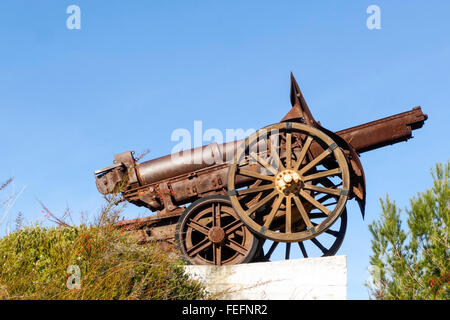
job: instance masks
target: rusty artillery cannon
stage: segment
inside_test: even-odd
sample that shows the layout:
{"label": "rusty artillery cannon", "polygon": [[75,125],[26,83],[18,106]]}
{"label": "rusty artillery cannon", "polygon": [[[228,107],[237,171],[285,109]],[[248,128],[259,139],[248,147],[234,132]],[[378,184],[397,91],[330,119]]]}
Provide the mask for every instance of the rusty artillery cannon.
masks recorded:
{"label": "rusty artillery cannon", "polygon": [[[102,194],[121,193],[123,199],[139,206],[143,206],[158,213],[144,218],[123,221],[118,225],[137,233],[141,242],[154,241],[163,244],[176,244],[181,251],[185,260],[193,264],[210,264],[219,265],[245,263],[255,261],[268,261],[279,243],[285,243],[285,258],[289,260],[292,242],[297,244],[304,258],[309,256],[305,244],[309,240],[318,250],[320,256],[335,255],[345,236],[347,221],[346,201],[356,199],[364,218],[366,194],[364,171],[359,157],[361,153],[410,139],[414,130],[422,127],[427,117],[418,106],[409,111],[336,132],[329,131],[314,119],[297,83],[291,73],[290,97],[292,108],[280,122],[260,129],[244,140],[220,144],[215,143],[140,163],[135,162],[132,152],[125,152],[114,156],[114,165],[95,171],[97,188]],[[263,246],[266,241],[273,242],[270,246]],[[321,239],[325,234],[329,238],[325,242]]]}

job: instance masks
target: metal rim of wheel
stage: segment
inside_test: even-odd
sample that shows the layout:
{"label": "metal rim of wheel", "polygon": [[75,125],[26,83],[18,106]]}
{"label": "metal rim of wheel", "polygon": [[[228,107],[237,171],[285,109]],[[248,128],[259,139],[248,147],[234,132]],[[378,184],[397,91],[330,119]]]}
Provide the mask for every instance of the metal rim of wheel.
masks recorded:
{"label": "metal rim of wheel", "polygon": [[224,265],[237,264],[250,262],[253,258],[258,247],[258,240],[239,218],[232,208],[229,197],[218,195],[212,195],[200,199],[191,204],[179,218],[175,235],[175,240],[183,255],[183,259],[190,264],[209,265]]}
{"label": "metal rim of wheel", "polygon": [[[342,151],[330,137],[318,129],[304,124],[291,122],[284,122],[262,128],[247,138],[239,148],[228,174],[228,192],[233,208],[247,227],[260,236],[264,238],[279,242],[299,242],[311,239],[326,231],[338,218],[344,211],[350,188],[350,181],[348,163]],[[236,180],[238,176],[250,177],[261,182],[258,187],[236,188]],[[312,208],[318,208],[326,217],[320,224],[314,225],[308,215]],[[339,197],[332,211],[320,202],[318,197],[330,197],[331,196]],[[331,187],[319,186],[321,179],[330,177],[339,178],[340,182]],[[241,199],[243,195],[255,194],[258,200],[248,207]],[[275,220],[284,220],[284,223],[272,225]],[[281,147],[277,149],[276,145],[283,146],[284,138],[284,155]],[[280,214],[280,209],[285,206],[285,212]],[[320,170],[320,166],[326,166],[326,170]],[[255,170],[249,170],[251,164]],[[316,155],[311,151],[314,147]]]}

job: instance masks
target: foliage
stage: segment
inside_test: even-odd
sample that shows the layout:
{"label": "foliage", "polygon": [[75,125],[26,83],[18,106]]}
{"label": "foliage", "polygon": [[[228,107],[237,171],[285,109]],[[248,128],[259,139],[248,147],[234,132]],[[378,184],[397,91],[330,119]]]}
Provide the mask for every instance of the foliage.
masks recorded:
{"label": "foliage", "polygon": [[372,280],[367,283],[371,296],[377,299],[450,299],[450,279],[449,262],[450,256],[449,233],[449,201],[450,197],[449,180],[449,174],[450,160],[446,165],[437,164],[433,173],[433,186],[427,190],[410,199],[410,207],[406,209],[407,231],[403,227],[401,211],[391,199],[387,196],[385,200],[380,199],[382,211],[381,219],[372,223],[369,227],[372,237],[372,248],[373,254],[370,258]]}
{"label": "foliage", "polygon": [[[89,226],[85,225],[73,227],[61,222],[57,227],[45,228],[37,225],[23,228],[0,239],[0,299],[200,299],[206,297],[203,287],[197,282],[188,278],[183,271],[182,262],[169,253],[160,251],[154,244],[139,245],[131,234],[115,227],[113,222],[118,213],[109,206],[103,210],[98,224]],[[81,272],[81,288],[68,290],[72,276],[67,267],[72,265],[78,266]]]}

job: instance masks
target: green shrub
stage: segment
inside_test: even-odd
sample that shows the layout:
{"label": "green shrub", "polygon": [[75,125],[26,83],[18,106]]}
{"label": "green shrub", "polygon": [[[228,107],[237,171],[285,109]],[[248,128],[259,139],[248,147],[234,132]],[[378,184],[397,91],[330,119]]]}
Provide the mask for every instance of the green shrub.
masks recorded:
{"label": "green shrub", "polygon": [[[433,179],[433,185],[425,191],[410,199],[410,206],[405,210],[407,214],[402,217],[401,211],[389,197],[381,201],[382,214],[379,219],[370,224],[369,229],[372,235],[372,249],[373,253],[370,258],[372,280],[367,283],[372,298],[379,299],[409,299],[429,300],[434,299],[450,300],[450,187],[449,181],[450,171],[450,160],[445,163],[438,163],[432,173]],[[406,219],[406,227],[404,223]]]}
{"label": "green shrub", "polygon": [[[0,240],[0,299],[202,299],[207,297],[203,288],[198,282],[188,278],[183,271],[182,262],[170,254],[158,250],[154,244],[139,245],[129,233],[116,229],[109,223],[102,226],[54,227],[48,228],[37,226],[30,226],[9,234]],[[68,289],[67,282],[72,276],[68,272],[68,268],[71,264],[80,268],[81,289]]]}

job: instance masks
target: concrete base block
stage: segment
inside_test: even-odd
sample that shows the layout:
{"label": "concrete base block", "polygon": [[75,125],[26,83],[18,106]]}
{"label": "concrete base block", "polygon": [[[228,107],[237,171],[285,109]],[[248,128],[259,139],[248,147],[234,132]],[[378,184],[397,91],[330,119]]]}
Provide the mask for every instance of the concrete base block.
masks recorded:
{"label": "concrete base block", "polygon": [[185,266],[185,271],[192,277],[204,283],[208,290],[220,299],[229,300],[280,300],[347,299],[347,267],[346,256],[327,257],[302,259],[223,266],[201,266],[193,265]]}

